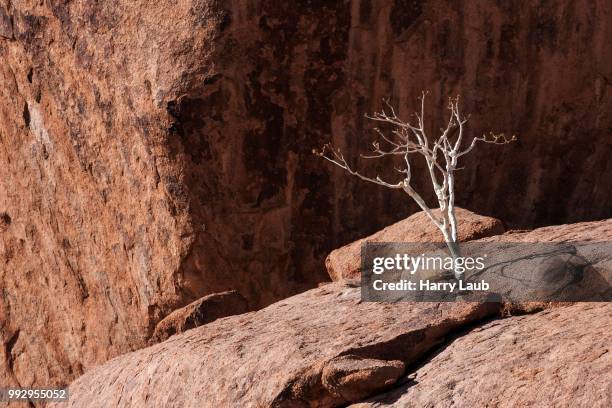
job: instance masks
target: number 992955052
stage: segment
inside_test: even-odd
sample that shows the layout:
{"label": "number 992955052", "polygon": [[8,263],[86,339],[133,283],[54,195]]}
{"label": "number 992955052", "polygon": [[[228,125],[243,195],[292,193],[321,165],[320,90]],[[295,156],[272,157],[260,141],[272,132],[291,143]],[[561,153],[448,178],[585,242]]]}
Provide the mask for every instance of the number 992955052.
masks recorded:
{"label": "number 992955052", "polygon": [[67,389],[49,388],[0,388],[0,402],[21,401],[67,401],[69,395]]}

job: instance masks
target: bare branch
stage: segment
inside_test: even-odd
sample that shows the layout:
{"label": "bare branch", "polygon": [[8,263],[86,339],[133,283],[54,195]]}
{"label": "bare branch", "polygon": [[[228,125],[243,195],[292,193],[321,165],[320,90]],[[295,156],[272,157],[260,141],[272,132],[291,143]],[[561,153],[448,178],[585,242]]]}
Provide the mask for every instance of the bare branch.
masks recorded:
{"label": "bare branch", "polygon": [[426,214],[434,224],[434,225],[440,229],[442,228],[442,221],[435,216],[432,211],[427,205],[423,199],[408,183],[404,183],[403,187],[405,192],[409,195]]}
{"label": "bare branch", "polygon": [[[375,178],[368,177],[359,173],[351,168],[340,151],[338,150],[334,150],[330,145],[325,145],[320,152],[313,150],[313,153],[319,156],[344,169],[350,174],[359,178],[365,181],[371,182],[375,184],[381,185],[385,187],[396,189],[402,188],[402,181],[394,184],[387,182],[383,180],[378,176]],[[331,151],[332,156],[327,155],[328,151]]]}
{"label": "bare branch", "polygon": [[513,134],[510,138],[506,137],[503,133],[499,134],[495,134],[491,131],[489,134],[485,134],[481,137],[475,137],[470,144],[464,151],[457,153],[457,157],[460,157],[470,152],[475,146],[477,142],[481,142],[490,144],[503,145],[508,144],[519,139]]}

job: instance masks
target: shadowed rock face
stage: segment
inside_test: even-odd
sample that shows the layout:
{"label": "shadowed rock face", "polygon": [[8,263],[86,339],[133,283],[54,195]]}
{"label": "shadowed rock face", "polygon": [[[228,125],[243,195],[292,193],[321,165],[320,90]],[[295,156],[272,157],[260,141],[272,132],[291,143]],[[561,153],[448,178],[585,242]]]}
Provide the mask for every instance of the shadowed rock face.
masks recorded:
{"label": "shadowed rock face", "polygon": [[[381,98],[389,96],[404,117],[413,109],[421,89],[431,90],[431,129],[443,117],[446,95],[461,92],[476,135],[491,128],[519,133],[520,142],[502,149],[482,147],[458,178],[459,205],[524,226],[611,216],[609,156],[610,96],[609,2],[546,2],[539,8],[482,1],[374,2],[364,0],[345,2],[225,2],[208,0],[99,2],[55,0],[46,2],[0,0],[0,342],[0,382],[25,386],[67,383],[88,368],[120,353],[143,346],[163,315],[204,295],[235,288],[257,308],[326,280],[323,258],[332,249],[401,219],[416,209],[405,196],[357,183],[310,154],[311,150],[332,139],[353,158],[368,145],[368,126],[362,114],[381,108]],[[378,171],[374,163],[364,169]],[[416,183],[426,189],[426,179]]]}

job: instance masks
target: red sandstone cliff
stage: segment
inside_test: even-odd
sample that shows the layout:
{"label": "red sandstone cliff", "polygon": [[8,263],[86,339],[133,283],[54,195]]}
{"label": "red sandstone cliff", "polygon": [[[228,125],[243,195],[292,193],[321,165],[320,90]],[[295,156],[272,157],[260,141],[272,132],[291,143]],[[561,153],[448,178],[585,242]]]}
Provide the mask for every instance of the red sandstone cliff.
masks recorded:
{"label": "red sandstone cliff", "polygon": [[409,112],[422,88],[432,91],[431,126],[442,116],[445,96],[461,93],[475,133],[492,128],[519,133],[520,142],[504,150],[480,149],[460,177],[459,205],[523,226],[602,218],[611,215],[610,127],[612,51],[609,43],[612,6],[606,1],[515,2],[451,1],[250,2],[117,0],[112,2],[0,0],[0,344],[0,382],[31,385],[68,383],[86,369],[113,356],[143,346],[163,316],[203,295],[235,288],[255,306],[261,306],[326,280],[323,260],[328,251],[410,214],[414,209],[403,196],[359,184],[309,154],[330,139],[352,154],[369,142],[363,114],[379,108],[381,98],[389,95],[404,114]]}

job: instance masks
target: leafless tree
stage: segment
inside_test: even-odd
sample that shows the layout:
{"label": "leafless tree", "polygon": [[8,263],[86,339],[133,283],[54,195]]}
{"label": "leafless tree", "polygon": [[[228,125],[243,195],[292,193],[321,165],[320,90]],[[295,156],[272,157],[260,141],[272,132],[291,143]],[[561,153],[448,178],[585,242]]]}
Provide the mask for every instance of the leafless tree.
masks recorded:
{"label": "leafless tree", "polygon": [[[441,128],[438,136],[431,138],[426,132],[424,122],[426,93],[424,91],[420,97],[420,113],[415,111],[413,123],[400,119],[389,102],[385,101],[387,108],[366,118],[388,125],[391,131],[383,131],[378,128],[374,129],[380,138],[372,143],[372,152],[361,157],[368,159],[378,159],[399,156],[403,159],[403,166],[394,168],[402,175],[402,179],[396,182],[383,180],[379,175],[370,178],[351,167],[340,150],[328,144],[315,153],[345,170],[350,174],[363,180],[389,188],[402,190],[412,198],[441,232],[451,255],[455,259],[461,256],[457,238],[457,224],[455,212],[455,172],[458,168],[459,159],[473,150],[478,142],[501,145],[517,140],[515,136],[508,138],[503,134],[488,133],[480,137],[474,137],[466,143],[465,126],[469,118],[460,114],[459,97],[449,99],[448,107],[450,114],[445,128]],[[411,185],[411,163],[415,154],[424,158],[434,191],[438,201],[439,215],[433,212],[422,197]],[[463,278],[463,274],[454,270],[455,278],[459,280]]]}

